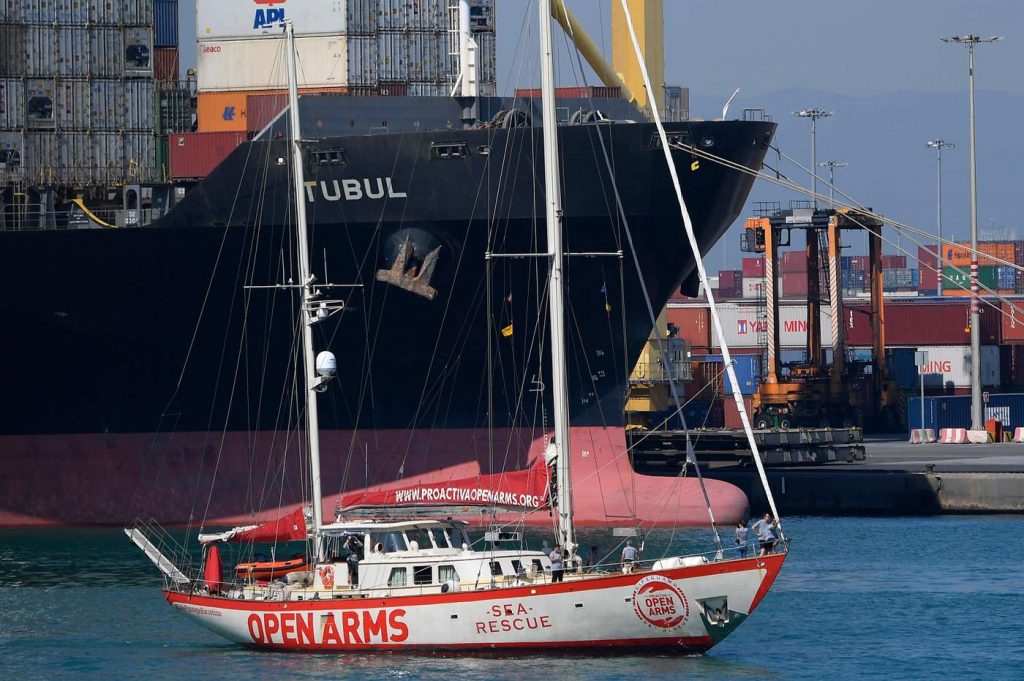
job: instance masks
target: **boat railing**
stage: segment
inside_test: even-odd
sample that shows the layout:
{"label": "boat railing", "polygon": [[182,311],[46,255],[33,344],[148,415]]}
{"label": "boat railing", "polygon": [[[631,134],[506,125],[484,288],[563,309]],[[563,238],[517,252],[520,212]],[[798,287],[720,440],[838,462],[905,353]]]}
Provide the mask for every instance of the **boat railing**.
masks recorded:
{"label": "boat railing", "polygon": [[[165,589],[177,591],[188,591],[201,581],[201,559],[183,541],[152,519],[136,519],[130,531],[141,535],[148,546],[140,546],[149,559],[160,568],[165,582]],[[132,541],[139,545],[138,540],[130,534]]]}

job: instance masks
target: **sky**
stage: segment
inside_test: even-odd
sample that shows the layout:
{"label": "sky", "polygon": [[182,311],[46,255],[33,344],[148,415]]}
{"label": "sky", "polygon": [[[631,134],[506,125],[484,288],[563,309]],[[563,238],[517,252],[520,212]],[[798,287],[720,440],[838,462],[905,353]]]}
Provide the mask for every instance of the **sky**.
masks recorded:
{"label": "sky", "polygon": [[[785,153],[810,165],[809,125],[790,112],[816,106],[835,112],[818,126],[818,161],[832,159],[850,163],[837,174],[836,186],[892,217],[933,231],[936,220],[935,156],[924,143],[937,136],[958,144],[944,156],[944,233],[967,239],[969,207],[967,97],[967,56],[965,48],[941,43],[939,36],[968,33],[1005,36],[1002,42],[977,48],[976,64],[979,219],[982,238],[1024,233],[1014,197],[1024,151],[1017,120],[1024,111],[1024,0],[665,0],[666,82],[690,88],[691,115],[714,119],[733,90],[741,89],[730,110],[730,118],[741,116],[745,107],[765,107],[779,124],[776,143]],[[499,91],[538,83],[535,9],[529,0],[497,0]],[[598,45],[609,51],[610,0],[569,0],[568,6]],[[194,33],[194,0],[180,0],[181,37],[184,66],[195,64],[189,45]],[[736,265],[737,226],[710,255],[711,268]],[[559,31],[558,78],[562,86],[582,83]],[[798,197],[758,181],[750,200],[787,201]],[[787,175],[808,185],[809,177],[791,164],[783,168]]]}

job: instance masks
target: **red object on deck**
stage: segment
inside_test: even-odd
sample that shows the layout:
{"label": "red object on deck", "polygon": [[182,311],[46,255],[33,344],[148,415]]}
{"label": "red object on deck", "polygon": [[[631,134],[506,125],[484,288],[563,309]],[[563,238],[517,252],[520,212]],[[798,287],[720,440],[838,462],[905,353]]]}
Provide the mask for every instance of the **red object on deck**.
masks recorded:
{"label": "red object on deck", "polygon": [[222,565],[218,547],[214,545],[208,548],[204,573],[204,581],[207,588],[211,594],[218,593],[223,583]]}
{"label": "red object on deck", "polygon": [[237,542],[261,542],[302,541],[307,538],[307,530],[302,506],[273,521],[264,523],[252,529],[239,532],[228,541]]}

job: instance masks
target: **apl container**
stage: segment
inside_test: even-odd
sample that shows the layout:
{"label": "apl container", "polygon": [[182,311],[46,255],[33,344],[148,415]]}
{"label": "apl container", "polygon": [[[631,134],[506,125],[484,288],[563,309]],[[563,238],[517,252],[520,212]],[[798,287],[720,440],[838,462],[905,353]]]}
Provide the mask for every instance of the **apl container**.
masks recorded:
{"label": "apl container", "polygon": [[351,9],[361,11],[365,9],[361,3],[351,3],[344,0],[290,0],[276,4],[265,2],[226,2],[222,0],[196,0],[196,34],[198,40],[249,39],[279,35],[281,21],[292,21],[296,36],[329,35],[335,36],[345,34],[348,21],[347,10],[349,4],[356,5]]}

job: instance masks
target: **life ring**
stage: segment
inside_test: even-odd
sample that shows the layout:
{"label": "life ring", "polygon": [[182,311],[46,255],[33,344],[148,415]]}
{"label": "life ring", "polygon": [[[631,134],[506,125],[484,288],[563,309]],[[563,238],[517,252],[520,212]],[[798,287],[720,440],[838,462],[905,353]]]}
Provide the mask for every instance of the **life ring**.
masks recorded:
{"label": "life ring", "polygon": [[328,565],[320,568],[319,572],[323,586],[328,589],[333,589],[334,581],[333,566]]}

